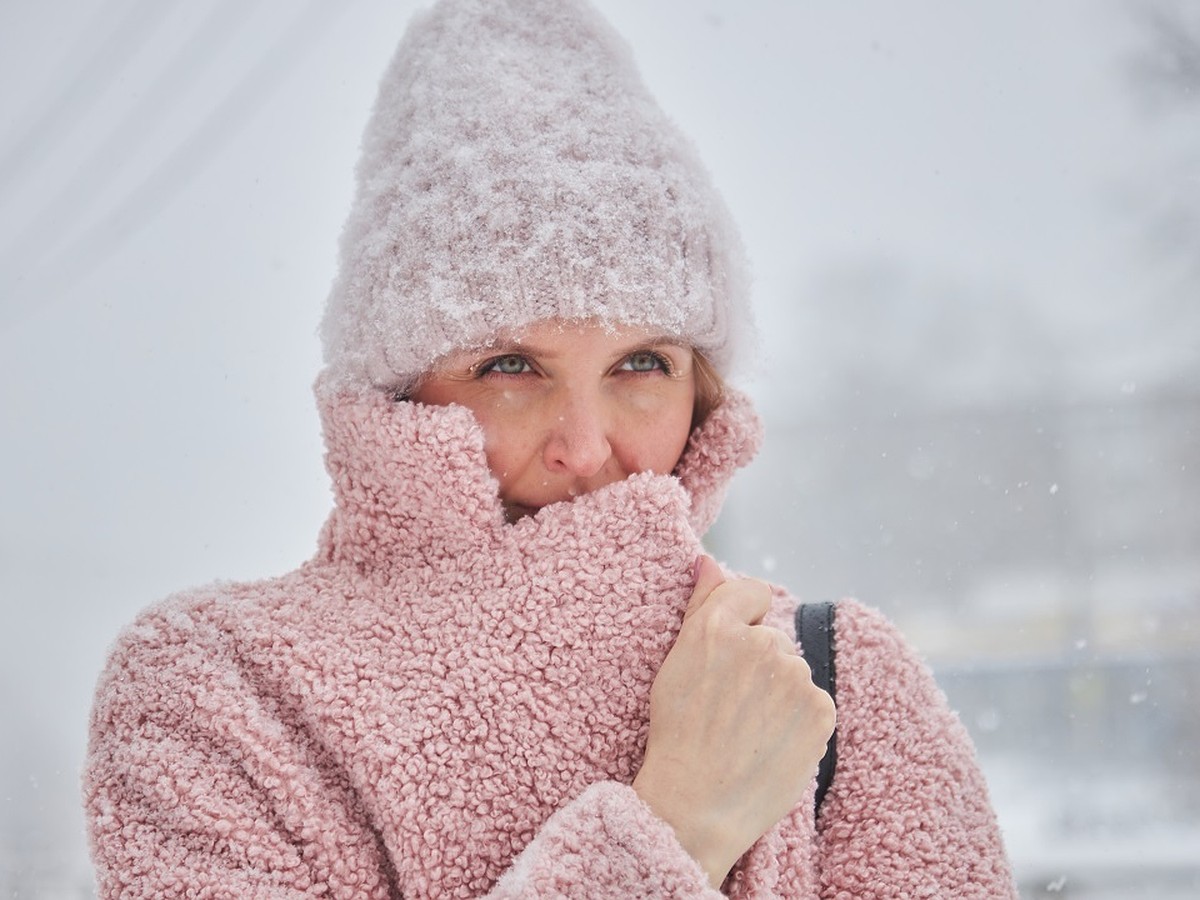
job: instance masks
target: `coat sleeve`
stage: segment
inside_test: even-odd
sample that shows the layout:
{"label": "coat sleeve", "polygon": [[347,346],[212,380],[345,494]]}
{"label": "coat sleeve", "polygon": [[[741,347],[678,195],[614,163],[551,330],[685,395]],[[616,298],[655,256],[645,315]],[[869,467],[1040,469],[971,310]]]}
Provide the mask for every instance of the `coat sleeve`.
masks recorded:
{"label": "coat sleeve", "polygon": [[670,826],[655,816],[630,787],[613,782],[600,782],[589,787],[580,797],[553,814],[489,895],[496,898],[561,897],[673,897],[718,898],[723,895],[710,887],[703,869],[679,844]]}
{"label": "coat sleeve", "polygon": [[385,857],[348,782],[316,761],[317,747],[280,698],[267,695],[232,651],[229,639],[196,605],[168,602],[146,613],[120,637],[100,680],[92,713],[83,788],[91,850],[100,898],[232,897],[261,898],[341,897],[388,898]]}
{"label": "coat sleeve", "polygon": [[[273,696],[242,666],[224,634],[192,606],[167,604],[142,617],[118,642],[96,692],[83,792],[99,897],[306,898],[394,898],[402,895],[387,846],[347,776],[323,758],[322,749],[282,696]],[[682,849],[669,826],[656,817],[627,785],[600,781],[551,815],[488,896],[507,898],[626,896],[717,897],[700,866]]]}
{"label": "coat sleeve", "polygon": [[971,740],[926,667],[889,622],[878,613],[850,600],[839,604],[836,628],[838,732],[837,769],[819,821],[822,898],[922,897],[1001,898],[1017,896],[1008,860]]}

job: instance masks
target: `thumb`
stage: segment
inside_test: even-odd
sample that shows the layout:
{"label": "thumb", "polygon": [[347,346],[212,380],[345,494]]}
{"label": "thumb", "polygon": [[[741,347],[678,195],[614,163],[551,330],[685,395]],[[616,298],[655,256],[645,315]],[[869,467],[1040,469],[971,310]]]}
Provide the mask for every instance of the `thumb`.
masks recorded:
{"label": "thumb", "polygon": [[715,588],[725,582],[725,577],[718,563],[708,555],[702,555],[697,558],[696,565],[696,582],[685,613],[685,619],[699,610]]}

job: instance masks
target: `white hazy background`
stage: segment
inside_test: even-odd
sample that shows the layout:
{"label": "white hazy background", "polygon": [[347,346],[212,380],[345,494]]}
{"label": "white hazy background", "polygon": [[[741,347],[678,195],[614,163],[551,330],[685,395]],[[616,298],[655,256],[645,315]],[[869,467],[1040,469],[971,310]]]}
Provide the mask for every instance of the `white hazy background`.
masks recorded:
{"label": "white hazy background", "polygon": [[[722,558],[814,597],[853,593],[891,613],[928,655],[978,741],[1026,897],[1184,897],[1200,893],[1200,698],[1200,8],[1184,0],[1007,0],[991,3],[604,0],[598,4],[631,43],[650,88],[696,142],[741,225],[755,273],[762,346],[748,385],[767,417],[768,452],[741,480],[713,543]],[[93,685],[115,633],[145,605],[190,585],[284,573],[309,556],[330,503],[310,386],[321,362],[316,331],[351,195],[358,141],[381,74],[416,2],[239,0],[10,0],[0,6],[0,799],[0,896],[86,897],[92,889],[77,789]]]}

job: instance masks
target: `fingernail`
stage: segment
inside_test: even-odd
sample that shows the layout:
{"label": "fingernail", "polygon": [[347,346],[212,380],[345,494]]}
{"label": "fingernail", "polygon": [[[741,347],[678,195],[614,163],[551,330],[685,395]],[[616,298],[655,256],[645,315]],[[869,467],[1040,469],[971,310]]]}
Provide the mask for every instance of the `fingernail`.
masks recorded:
{"label": "fingernail", "polygon": [[692,574],[694,583],[698,581],[703,560],[703,555],[696,557],[693,566]]}

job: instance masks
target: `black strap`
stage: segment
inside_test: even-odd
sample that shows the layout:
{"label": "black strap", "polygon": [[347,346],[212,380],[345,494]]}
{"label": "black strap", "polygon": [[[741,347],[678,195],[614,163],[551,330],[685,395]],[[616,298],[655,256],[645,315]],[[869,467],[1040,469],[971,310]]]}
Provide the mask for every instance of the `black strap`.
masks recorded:
{"label": "black strap", "polygon": [[[836,702],[835,631],[835,605],[832,601],[798,605],[795,614],[795,627],[797,638],[804,652],[804,657],[811,669],[814,684],[827,691]],[[836,727],[828,741],[826,753],[819,764],[815,802],[815,812],[819,814],[820,809],[835,773],[837,757],[836,738]]]}

